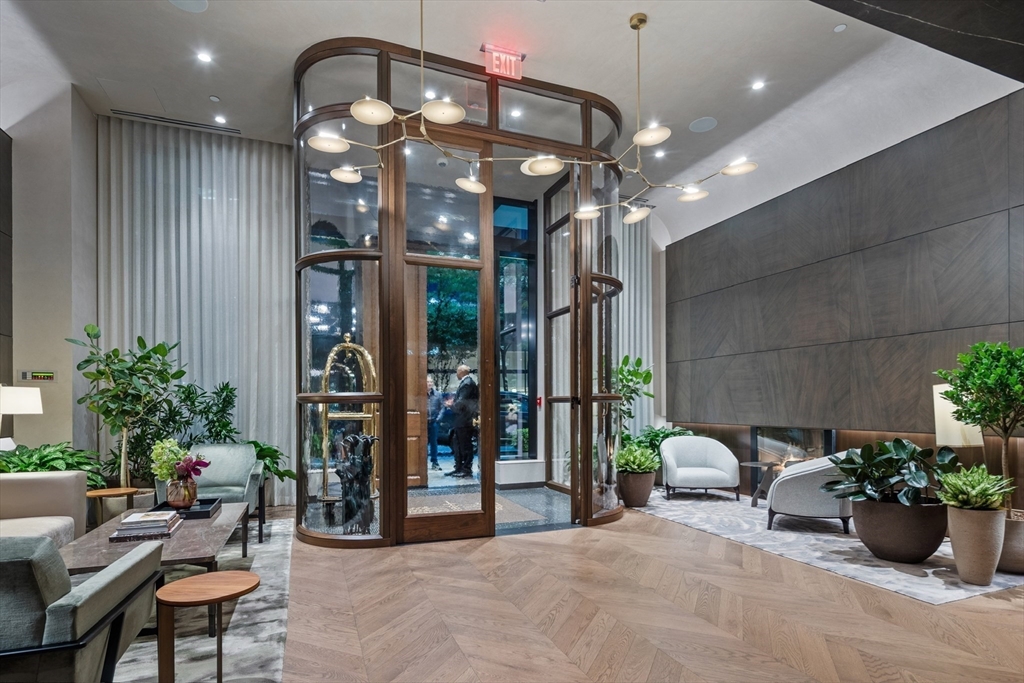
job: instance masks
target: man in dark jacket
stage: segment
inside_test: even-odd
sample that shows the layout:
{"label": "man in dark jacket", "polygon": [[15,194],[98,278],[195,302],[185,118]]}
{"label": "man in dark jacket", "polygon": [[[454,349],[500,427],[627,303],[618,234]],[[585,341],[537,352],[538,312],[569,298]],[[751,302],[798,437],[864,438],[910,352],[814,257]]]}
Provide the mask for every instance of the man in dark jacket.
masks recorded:
{"label": "man in dark jacket", "polygon": [[443,398],[441,393],[436,390],[433,380],[427,377],[427,421],[428,451],[431,470],[441,470],[438,460],[438,423],[443,407]]}
{"label": "man in dark jacket", "polygon": [[455,469],[445,475],[457,477],[471,477],[474,455],[473,439],[475,431],[474,422],[479,413],[479,387],[470,374],[470,367],[461,364],[455,372],[460,381],[454,398],[449,400],[448,405],[452,408],[454,415],[453,425]]}

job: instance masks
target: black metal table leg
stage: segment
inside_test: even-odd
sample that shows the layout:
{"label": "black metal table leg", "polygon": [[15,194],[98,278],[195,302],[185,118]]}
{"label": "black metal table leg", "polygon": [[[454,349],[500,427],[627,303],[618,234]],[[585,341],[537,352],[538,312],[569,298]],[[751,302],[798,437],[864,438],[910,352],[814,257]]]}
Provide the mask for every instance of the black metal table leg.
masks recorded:
{"label": "black metal table leg", "polygon": [[265,486],[266,480],[264,480],[259,488],[258,495],[258,541],[261,545],[264,541],[263,532],[263,526],[265,522]]}
{"label": "black metal table leg", "polygon": [[216,605],[216,618],[217,640],[216,644],[217,674],[217,679],[218,683],[222,683],[223,677],[223,666],[222,661],[223,657],[222,648],[223,650],[222,639],[222,603],[218,602]]}
{"label": "black metal table leg", "polygon": [[[219,630],[216,622],[217,616],[217,610],[212,604],[208,606],[208,633],[209,637],[219,637]],[[218,571],[217,562],[213,561],[207,565],[205,565],[208,573]]]}

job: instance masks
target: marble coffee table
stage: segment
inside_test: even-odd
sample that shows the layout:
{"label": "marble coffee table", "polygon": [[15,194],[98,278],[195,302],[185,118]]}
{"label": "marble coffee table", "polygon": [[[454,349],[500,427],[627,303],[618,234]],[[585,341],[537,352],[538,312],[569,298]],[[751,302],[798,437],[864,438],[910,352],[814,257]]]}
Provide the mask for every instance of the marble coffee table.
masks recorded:
{"label": "marble coffee table", "polygon": [[[179,530],[170,538],[158,539],[163,545],[161,566],[188,565],[203,567],[209,572],[217,571],[217,555],[223,548],[238,525],[242,524],[242,556],[247,557],[248,531],[248,505],[244,503],[223,503],[219,511],[211,518],[185,520]],[[133,509],[116,516],[90,532],[59,549],[70,575],[98,572],[129,552],[142,542],[110,542],[109,537],[117,528],[122,519],[135,512],[145,512],[147,509]],[[210,606],[210,636],[215,636],[215,611]]]}

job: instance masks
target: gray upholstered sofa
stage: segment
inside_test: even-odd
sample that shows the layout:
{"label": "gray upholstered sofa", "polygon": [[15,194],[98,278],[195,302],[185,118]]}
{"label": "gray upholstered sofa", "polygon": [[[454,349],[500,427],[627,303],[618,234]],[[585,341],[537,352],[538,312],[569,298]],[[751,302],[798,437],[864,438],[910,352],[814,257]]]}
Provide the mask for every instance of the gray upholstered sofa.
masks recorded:
{"label": "gray upholstered sofa", "polygon": [[771,530],[776,514],[816,518],[836,518],[841,519],[845,533],[849,534],[849,520],[852,515],[852,503],[847,499],[835,499],[833,493],[820,491],[820,485],[839,477],[838,469],[826,458],[818,458],[794,464],[786,468],[782,472],[772,483],[767,495],[768,513],[767,529]]}
{"label": "gray upholstered sofa", "polygon": [[162,575],[160,564],[163,545],[157,541],[144,543],[74,588],[65,565],[53,541],[42,537],[0,538],[0,682],[21,681],[84,683],[112,680],[116,664],[151,616],[156,583]]}
{"label": "gray upholstered sofa", "polygon": [[0,538],[21,536],[48,537],[59,547],[67,544],[84,534],[86,529],[87,491],[87,474],[83,471],[64,471],[56,472],[0,473]]}
{"label": "gray upholstered sofa", "polygon": [[[193,446],[189,453],[193,455],[201,455],[210,463],[196,479],[198,498],[220,498],[223,503],[248,503],[249,514],[258,508],[259,512],[258,528],[259,542],[263,543],[263,525],[265,517],[263,490],[264,479],[263,462],[257,458],[255,448],[250,444],[204,444]],[[156,481],[157,501],[162,502],[166,500],[166,482]]]}
{"label": "gray upholstered sofa", "polygon": [[660,447],[666,500],[670,497],[674,488],[704,489],[715,488],[726,488],[733,489],[739,501],[739,464],[737,458],[726,446],[711,438],[696,436],[679,436],[666,439]]}

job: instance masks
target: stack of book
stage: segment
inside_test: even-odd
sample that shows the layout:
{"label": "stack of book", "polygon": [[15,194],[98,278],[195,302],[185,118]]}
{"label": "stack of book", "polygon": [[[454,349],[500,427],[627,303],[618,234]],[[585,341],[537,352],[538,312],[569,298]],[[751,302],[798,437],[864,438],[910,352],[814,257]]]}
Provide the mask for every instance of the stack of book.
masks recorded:
{"label": "stack of book", "polygon": [[174,510],[168,511],[153,511],[141,513],[135,513],[122,519],[117,529],[108,539],[112,542],[127,542],[149,540],[156,540],[170,537],[177,532],[183,522],[183,518]]}

